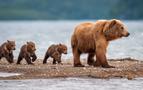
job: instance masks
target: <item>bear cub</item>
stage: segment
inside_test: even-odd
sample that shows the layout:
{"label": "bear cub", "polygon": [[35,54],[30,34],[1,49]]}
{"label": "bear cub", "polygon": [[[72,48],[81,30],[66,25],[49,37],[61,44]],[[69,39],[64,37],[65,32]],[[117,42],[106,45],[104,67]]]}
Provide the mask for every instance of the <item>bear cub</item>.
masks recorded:
{"label": "bear cub", "polygon": [[35,43],[34,43],[30,41],[31,42],[27,42],[27,44],[23,45],[21,48],[18,58],[17,64],[21,64],[19,63],[23,60],[21,59],[25,59],[28,64],[34,64],[31,62],[34,62],[37,58],[36,54],[35,53],[36,50]]}
{"label": "bear cub", "polygon": [[54,44],[50,46],[47,51],[44,58],[43,63],[44,64],[46,64],[47,60],[49,57],[53,58],[53,64],[57,64],[58,61],[58,64],[62,64],[61,61],[61,57],[62,53],[65,54],[67,54],[67,46],[63,44],[59,44],[55,45]]}
{"label": "bear cub", "polygon": [[13,63],[14,61],[13,62],[14,57],[13,54],[13,50],[15,50],[15,45],[16,47],[15,42],[15,41],[6,40],[8,41],[6,42],[4,42],[0,47],[0,59],[4,57],[6,58],[9,63]]}

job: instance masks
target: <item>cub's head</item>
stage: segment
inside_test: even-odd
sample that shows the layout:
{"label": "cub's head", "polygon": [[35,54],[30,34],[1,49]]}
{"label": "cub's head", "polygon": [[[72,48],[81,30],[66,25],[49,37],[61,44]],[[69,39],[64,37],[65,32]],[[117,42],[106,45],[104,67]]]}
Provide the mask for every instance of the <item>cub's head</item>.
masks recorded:
{"label": "cub's head", "polygon": [[31,42],[27,42],[27,50],[32,53],[36,51],[35,43],[34,43],[30,41]]}
{"label": "cub's head", "polygon": [[58,48],[61,54],[62,53],[67,54],[67,46],[63,44],[59,44],[58,47]]}
{"label": "cub's head", "polygon": [[8,50],[15,50],[16,49],[15,46],[16,48],[15,41],[13,41],[7,40],[6,46]]}
{"label": "cub's head", "polygon": [[111,19],[113,20],[109,20],[105,25],[103,29],[103,32],[105,36],[108,41],[117,39],[123,37],[127,37],[131,34],[127,31],[127,29],[123,23],[124,22],[119,21],[121,20]]}

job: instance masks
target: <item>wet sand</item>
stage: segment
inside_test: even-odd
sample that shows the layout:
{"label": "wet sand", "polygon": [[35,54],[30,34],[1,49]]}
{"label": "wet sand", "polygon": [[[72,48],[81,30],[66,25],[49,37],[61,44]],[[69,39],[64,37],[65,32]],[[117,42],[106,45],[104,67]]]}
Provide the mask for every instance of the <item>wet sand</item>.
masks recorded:
{"label": "wet sand", "polygon": [[129,58],[125,58],[123,59],[117,59],[113,60],[113,59],[108,60],[109,64],[114,66],[117,68],[107,68],[97,67],[89,66],[86,64],[86,60],[82,60],[82,63],[87,66],[83,67],[73,67],[72,62],[73,61],[69,60],[63,61],[63,65],[52,65],[51,62],[47,62],[49,63],[43,65],[41,62],[43,61],[39,59],[35,62],[34,61],[34,65],[27,65],[24,59],[21,65],[12,64],[8,64],[6,60],[2,59],[0,62],[0,72],[16,73],[20,73],[20,75],[5,77],[0,77],[1,80],[5,80],[10,79],[14,80],[15,79],[43,79],[52,78],[56,78],[63,77],[61,78],[68,77],[88,77],[105,79],[116,78],[126,78],[130,80],[139,77],[143,77],[143,61]]}

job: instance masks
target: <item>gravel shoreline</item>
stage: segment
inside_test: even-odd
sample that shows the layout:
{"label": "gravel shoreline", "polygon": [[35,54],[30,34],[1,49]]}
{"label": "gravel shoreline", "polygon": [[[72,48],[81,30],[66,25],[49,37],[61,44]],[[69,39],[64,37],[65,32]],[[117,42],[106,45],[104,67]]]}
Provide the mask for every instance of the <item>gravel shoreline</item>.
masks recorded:
{"label": "gravel shoreline", "polygon": [[[5,77],[0,77],[0,80],[7,80],[28,79],[43,79],[54,78],[58,78],[63,77],[61,78],[68,77],[86,77],[99,78],[103,79],[118,78],[126,78],[130,80],[131,80],[138,77],[143,77],[143,61],[129,58],[126,58],[122,59],[112,59],[108,60],[109,64],[114,66],[117,68],[110,68],[94,67],[86,65],[85,67],[73,67],[72,62],[73,61],[69,60],[63,61],[63,65],[52,65],[51,62],[46,63],[48,64],[43,65],[41,62],[42,60],[40,59],[33,63],[36,65],[28,65],[24,62],[22,62],[22,65],[10,64],[7,63],[6,60],[1,60],[0,63],[0,72],[18,73],[20,73],[20,75]],[[86,60],[81,60],[83,61],[82,63],[86,64]]]}

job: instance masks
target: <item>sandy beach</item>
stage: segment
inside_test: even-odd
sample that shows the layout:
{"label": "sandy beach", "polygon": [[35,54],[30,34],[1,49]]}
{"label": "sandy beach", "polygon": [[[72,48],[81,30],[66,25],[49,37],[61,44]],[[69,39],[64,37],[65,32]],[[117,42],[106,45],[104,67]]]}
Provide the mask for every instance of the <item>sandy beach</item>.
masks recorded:
{"label": "sandy beach", "polygon": [[10,79],[14,80],[21,79],[43,79],[52,78],[56,78],[63,77],[61,78],[68,77],[86,77],[99,78],[103,79],[118,78],[126,78],[130,80],[139,77],[143,77],[143,61],[141,61],[134,59],[129,58],[125,58],[123,59],[117,59],[113,60],[113,59],[108,60],[109,64],[117,67],[115,68],[110,68],[94,67],[86,65],[86,60],[81,60],[84,62],[81,62],[87,66],[83,67],[73,67],[72,62],[73,61],[69,60],[63,61],[63,65],[52,65],[51,62],[48,62],[48,63],[44,65],[40,62],[43,60],[39,59],[35,62],[34,61],[34,65],[27,65],[24,59],[21,65],[12,64],[8,64],[4,59],[0,61],[0,72],[16,73],[20,73],[20,75],[5,77],[0,77],[1,80]]}

